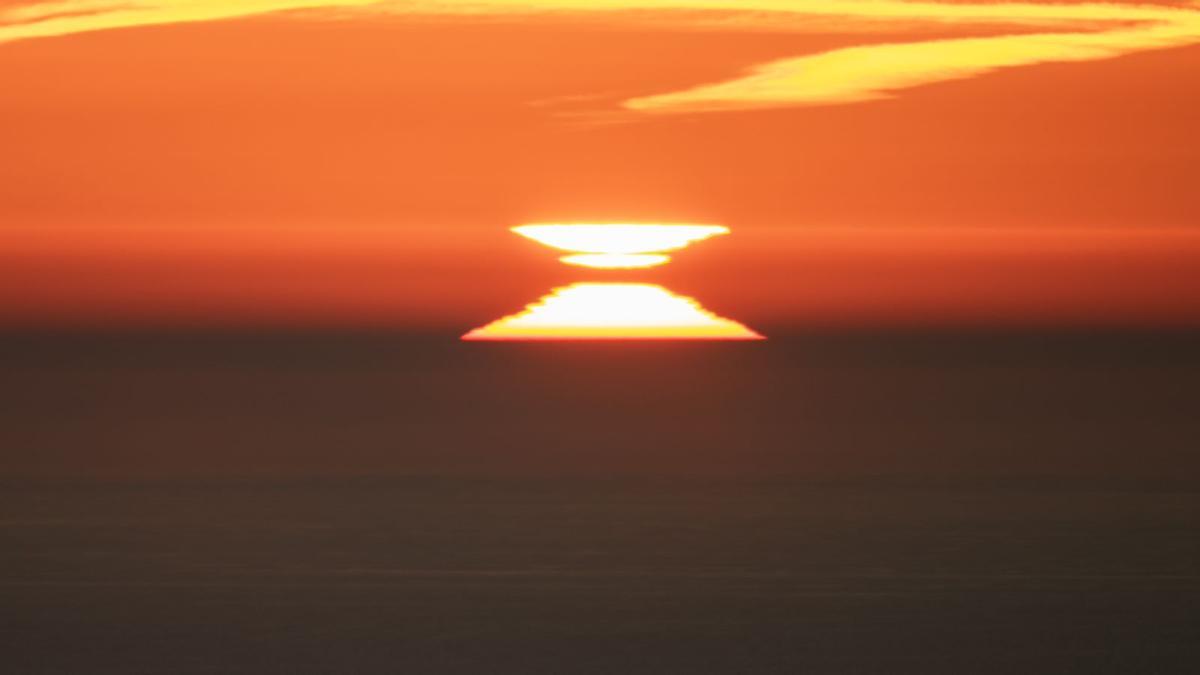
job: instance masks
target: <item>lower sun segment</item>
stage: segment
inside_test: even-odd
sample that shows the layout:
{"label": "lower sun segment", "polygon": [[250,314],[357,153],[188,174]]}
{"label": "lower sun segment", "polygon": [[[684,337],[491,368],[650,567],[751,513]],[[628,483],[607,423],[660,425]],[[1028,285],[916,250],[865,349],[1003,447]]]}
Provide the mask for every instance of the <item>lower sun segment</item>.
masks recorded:
{"label": "lower sun segment", "polygon": [[464,335],[463,340],[613,339],[684,339],[751,340],[763,339],[761,335],[741,324],[709,312],[692,299],[675,294],[658,285],[633,283],[579,283],[557,289],[521,312],[498,320]]}

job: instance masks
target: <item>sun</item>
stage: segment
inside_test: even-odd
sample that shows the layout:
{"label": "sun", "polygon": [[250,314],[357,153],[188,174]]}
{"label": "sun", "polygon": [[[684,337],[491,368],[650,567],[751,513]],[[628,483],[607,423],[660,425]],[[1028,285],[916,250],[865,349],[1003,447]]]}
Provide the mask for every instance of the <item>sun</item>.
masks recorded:
{"label": "sun", "polygon": [[[644,283],[615,282],[609,283],[588,282],[559,287],[518,313],[504,317],[467,333],[462,340],[619,340],[624,339],[761,340],[763,336],[740,323],[717,315],[705,309],[694,299],[676,294],[659,285]],[[693,242],[729,233],[729,229],[720,225],[611,223],[607,224],[531,224],[512,228],[516,233],[550,247],[573,253],[560,259],[566,264],[604,270],[626,270],[652,267],[668,263],[671,257],[663,252],[680,250]]]}
{"label": "sun", "polygon": [[585,267],[596,269],[640,269],[658,266],[668,263],[671,257],[663,254],[643,254],[587,253],[561,257],[560,261],[569,265]]}
{"label": "sun", "polygon": [[465,334],[463,340],[614,339],[690,339],[757,340],[764,337],[741,324],[718,316],[704,309],[693,299],[675,294],[658,285],[639,283],[579,283],[557,289],[519,313],[505,317]]}
{"label": "sun", "polygon": [[693,242],[729,233],[729,229],[719,225],[679,224],[632,224],[628,223],[588,224],[557,224],[545,223],[524,225],[512,228],[515,233],[553,248],[578,254],[561,258],[564,263],[601,269],[630,269],[650,267],[666,264],[671,258],[663,252],[681,250]]}

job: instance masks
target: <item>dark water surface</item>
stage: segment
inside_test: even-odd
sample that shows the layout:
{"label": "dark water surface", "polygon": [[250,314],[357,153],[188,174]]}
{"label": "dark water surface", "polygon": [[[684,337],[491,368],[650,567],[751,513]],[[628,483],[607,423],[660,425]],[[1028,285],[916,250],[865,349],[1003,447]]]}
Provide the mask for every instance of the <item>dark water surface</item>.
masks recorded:
{"label": "dark water surface", "polygon": [[418,338],[400,335],[179,335],[0,336],[0,477],[302,477],[408,475],[659,475],[958,478],[1042,478],[1175,481],[1200,487],[1200,333],[1027,335],[957,334],[776,337],[763,343],[462,344],[453,336]]}
{"label": "dark water surface", "polygon": [[1200,342],[1190,335],[969,335],[798,337],[751,345],[462,345],[452,340],[385,336],[12,335],[0,341],[0,669],[3,674],[651,674],[860,673],[938,675],[1056,673],[1200,673]]}
{"label": "dark water surface", "polygon": [[5,673],[1188,673],[1200,666],[1200,494],[1184,491],[942,486],[934,487],[709,481],[441,480],[321,483],[273,482],[26,486],[5,488],[0,533],[0,615]]}

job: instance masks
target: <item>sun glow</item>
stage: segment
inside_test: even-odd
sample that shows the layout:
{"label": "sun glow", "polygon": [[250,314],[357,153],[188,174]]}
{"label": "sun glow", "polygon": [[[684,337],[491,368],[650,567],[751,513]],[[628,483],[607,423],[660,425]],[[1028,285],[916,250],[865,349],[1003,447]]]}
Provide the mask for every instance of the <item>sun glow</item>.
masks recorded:
{"label": "sun glow", "polygon": [[613,339],[696,339],[751,340],[764,339],[761,335],[741,324],[718,316],[704,309],[693,299],[675,294],[658,285],[635,283],[578,283],[557,289],[523,311],[474,330],[464,336],[464,340]]}

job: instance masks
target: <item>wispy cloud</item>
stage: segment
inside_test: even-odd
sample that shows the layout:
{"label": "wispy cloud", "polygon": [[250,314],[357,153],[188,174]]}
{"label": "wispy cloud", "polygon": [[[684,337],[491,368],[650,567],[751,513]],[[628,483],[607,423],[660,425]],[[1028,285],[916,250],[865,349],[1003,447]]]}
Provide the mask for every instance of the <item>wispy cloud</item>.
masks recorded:
{"label": "wispy cloud", "polygon": [[649,112],[685,112],[850,103],[891,97],[898,91],[932,83],[972,77],[998,69],[1052,62],[1075,62],[1105,59],[1145,50],[1200,43],[1200,23],[1151,25],[1145,28],[1089,33],[1049,33],[868,45],[835,50],[811,56],[780,60],[756,67],[750,74],[733,80],[680,91],[631,99],[623,104],[630,110]]}
{"label": "wispy cloud", "polygon": [[111,0],[62,0],[54,2],[34,2],[0,10],[0,43],[33,38],[54,37],[94,31],[157,25],[209,21],[295,10],[322,8],[362,8],[379,4],[377,0],[129,0],[124,2]]}
{"label": "wispy cloud", "polygon": [[1200,43],[1200,6],[1164,6],[1129,4],[942,3],[896,0],[267,0],[63,0],[55,2],[32,2],[0,10],[0,42],[118,28],[224,19],[298,10],[450,15],[553,14],[604,13],[607,20],[653,20],[667,25],[718,24],[725,30],[763,30],[807,32],[844,27],[868,27],[901,31],[917,26],[968,25],[1022,28],[1020,32],[982,37],[861,45],[764,64],[728,81],[631,99],[623,107],[637,113],[670,113],[849,103],[889,97],[899,91],[931,83],[972,77],[998,69],[1052,62],[1096,61],[1141,51]]}
{"label": "wispy cloud", "polygon": [[[760,65],[747,74],[733,80],[629,100],[623,105],[630,110],[649,112],[681,112],[851,103],[890,97],[898,91],[932,83],[972,77],[998,69],[1052,62],[1074,62],[1106,59],[1141,51],[1200,43],[1200,11],[1141,6],[1087,5],[1056,5],[1053,11],[1074,13],[1076,30],[857,46]],[[1044,6],[1011,4],[986,6],[989,11],[1009,10],[1008,23],[1015,25],[1052,19]]]}

